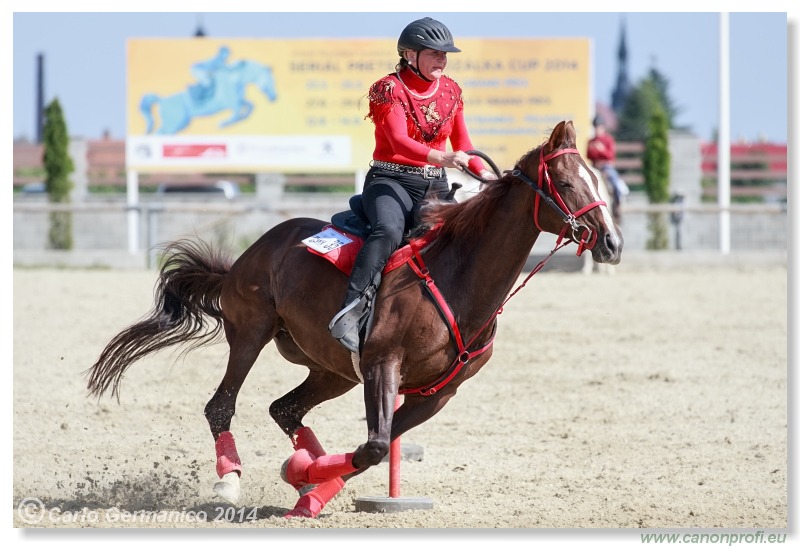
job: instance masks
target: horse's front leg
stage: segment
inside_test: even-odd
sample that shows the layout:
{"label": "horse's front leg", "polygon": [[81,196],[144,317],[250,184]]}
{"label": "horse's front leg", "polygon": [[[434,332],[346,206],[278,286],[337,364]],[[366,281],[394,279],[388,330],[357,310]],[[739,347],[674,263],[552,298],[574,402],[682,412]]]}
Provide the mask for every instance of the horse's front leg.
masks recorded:
{"label": "horse's front leg", "polygon": [[399,387],[399,363],[394,361],[387,361],[381,365],[367,370],[364,374],[364,395],[368,432],[368,441],[357,449],[353,457],[353,464],[358,470],[363,470],[380,463],[388,453],[392,436],[392,426],[395,410],[395,404]]}
{"label": "horse's front leg", "polygon": [[395,411],[391,432],[391,440],[393,441],[404,433],[428,420],[441,410],[450,399],[457,392],[454,386],[439,392],[432,396],[408,395],[404,398],[402,405]]}
{"label": "horse's front leg", "polygon": [[238,105],[234,107],[233,112],[230,118],[220,123],[218,127],[223,128],[229,126],[248,117],[251,113],[253,109],[253,104],[243,99]]}
{"label": "horse's front leg", "polygon": [[283,467],[283,478],[299,490],[308,485],[316,485],[312,491],[301,496],[295,507],[285,517],[316,517],[327,503],[344,487],[344,480],[377,464],[388,454],[391,435],[394,405],[398,389],[398,361],[386,362],[365,371],[365,400],[368,429],[368,442],[359,446],[355,452],[335,455],[326,455],[308,428],[296,432],[296,451]]}

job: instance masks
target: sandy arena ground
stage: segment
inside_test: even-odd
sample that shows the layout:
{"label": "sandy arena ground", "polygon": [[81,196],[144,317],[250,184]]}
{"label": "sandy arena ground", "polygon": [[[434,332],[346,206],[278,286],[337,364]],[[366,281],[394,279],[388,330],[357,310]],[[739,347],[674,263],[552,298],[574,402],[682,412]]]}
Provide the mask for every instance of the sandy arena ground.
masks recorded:
{"label": "sandy arena ground", "polygon": [[[242,390],[232,428],[245,468],[239,507],[227,506],[213,494],[215,453],[203,410],[224,372],[228,346],[215,344],[181,359],[167,352],[133,365],[123,384],[121,401],[87,398],[83,373],[112,336],[146,312],[151,304],[155,272],[14,270],[13,524],[18,527],[138,527],[331,528],[390,527],[415,528],[787,528],[787,271],[781,267],[649,269],[625,269],[624,260],[614,276],[545,272],[536,276],[502,313],[494,357],[435,418],[404,436],[403,441],[424,447],[423,461],[402,463],[403,495],[431,497],[434,510],[387,514],[354,513],[353,500],[360,496],[387,496],[388,466],[382,465],[351,481],[316,520],[284,520],[298,495],[277,476],[292,447],[268,416],[268,404],[303,380],[306,369],[283,362],[272,344],[265,349]],[[361,393],[358,387],[348,395],[314,409],[306,418],[329,452],[350,452],[367,439]]]}

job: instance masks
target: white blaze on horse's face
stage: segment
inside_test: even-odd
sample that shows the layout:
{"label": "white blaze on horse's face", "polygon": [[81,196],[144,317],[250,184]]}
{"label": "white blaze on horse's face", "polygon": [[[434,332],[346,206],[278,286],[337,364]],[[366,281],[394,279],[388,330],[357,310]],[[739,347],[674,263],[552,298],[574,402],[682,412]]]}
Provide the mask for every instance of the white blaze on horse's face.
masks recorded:
{"label": "white blaze on horse's face", "polygon": [[[592,197],[593,201],[608,200],[599,196],[597,189],[593,183],[591,175],[585,167],[581,164],[579,167],[579,174],[588,187]],[[607,205],[602,205],[598,207],[602,211],[603,220],[610,233],[617,242],[614,244],[619,244],[616,232],[616,227],[611,214]]]}

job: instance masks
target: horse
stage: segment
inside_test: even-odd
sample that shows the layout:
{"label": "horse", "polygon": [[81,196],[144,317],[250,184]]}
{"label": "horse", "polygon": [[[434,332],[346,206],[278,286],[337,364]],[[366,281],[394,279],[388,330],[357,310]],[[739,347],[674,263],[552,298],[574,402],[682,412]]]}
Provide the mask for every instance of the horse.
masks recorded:
{"label": "horse", "polygon": [[612,212],[615,222],[619,225],[622,219],[622,206],[626,197],[629,193],[629,189],[627,185],[624,181],[621,176],[617,175],[617,181],[621,188],[619,192],[615,192],[614,186],[604,172],[598,168],[590,164],[589,167],[594,173],[600,183],[599,188],[600,192],[606,196]]}
{"label": "horse", "polygon": [[[306,248],[301,241],[321,233],[327,222],[308,218],[289,219],[268,230],[231,264],[224,253],[197,239],[180,239],[167,245],[151,313],[118,334],[107,345],[89,371],[88,391],[99,398],[109,388],[118,399],[123,373],[141,357],[177,344],[186,344],[186,352],[224,335],[230,348],[226,372],[204,411],[216,446],[217,494],[235,504],[239,494],[242,466],[231,430],[238,392],[261,350],[272,340],[285,360],[309,368],[305,381],[269,405],[269,414],[289,439],[295,451],[284,464],[280,476],[300,493],[297,504],[285,517],[316,517],[349,479],[380,463],[389,451],[391,441],[436,415],[456,393],[459,386],[478,372],[491,357],[499,310],[524,268],[537,237],[544,231],[559,235],[560,247],[577,242],[579,255],[589,249],[596,262],[618,264],[624,240],[598,190],[598,182],[575,147],[575,132],[572,122],[561,121],[546,141],[520,158],[513,169],[464,202],[432,201],[419,214],[430,230],[397,253],[410,249],[409,260],[384,275],[374,306],[374,316],[365,329],[360,354],[352,354],[330,335],[326,326],[339,307],[348,279],[344,273]],[[327,454],[303,418],[312,408],[343,395],[363,383],[368,439],[351,453]],[[397,394],[405,395],[402,405],[395,409]]]}
{"label": "horse", "polygon": [[[621,221],[620,208],[620,204],[607,181],[600,170],[588,163],[588,168],[598,182],[598,193],[601,199],[611,206],[610,209],[615,223],[619,226]],[[581,272],[588,275],[594,272],[603,273],[609,275],[613,275],[615,269],[613,265],[606,263],[598,263],[594,261],[590,255],[585,255]]]}
{"label": "horse", "polygon": [[190,85],[186,91],[163,97],[150,93],[143,96],[140,103],[140,110],[146,119],[148,135],[155,131],[155,124],[152,112],[154,104],[159,106],[161,125],[155,133],[163,135],[172,135],[184,130],[190,123],[194,117],[205,117],[227,110],[231,111],[230,117],[219,123],[220,129],[229,126],[248,118],[253,109],[253,104],[244,98],[248,85],[253,84],[273,103],[277,96],[271,67],[251,61],[243,60],[232,64],[223,66],[213,72],[208,85]]}

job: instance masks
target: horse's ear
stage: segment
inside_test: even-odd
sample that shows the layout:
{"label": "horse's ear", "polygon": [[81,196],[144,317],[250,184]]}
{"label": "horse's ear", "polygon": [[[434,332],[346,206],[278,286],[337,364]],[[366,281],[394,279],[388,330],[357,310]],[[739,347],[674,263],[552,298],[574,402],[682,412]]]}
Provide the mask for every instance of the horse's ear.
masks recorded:
{"label": "horse's ear", "polygon": [[575,148],[576,144],[576,132],[572,121],[567,121],[565,127],[566,147]]}
{"label": "horse's ear", "polygon": [[555,128],[551,134],[548,144],[550,150],[555,150],[563,148],[575,148],[576,140],[576,133],[572,121],[561,121]]}

